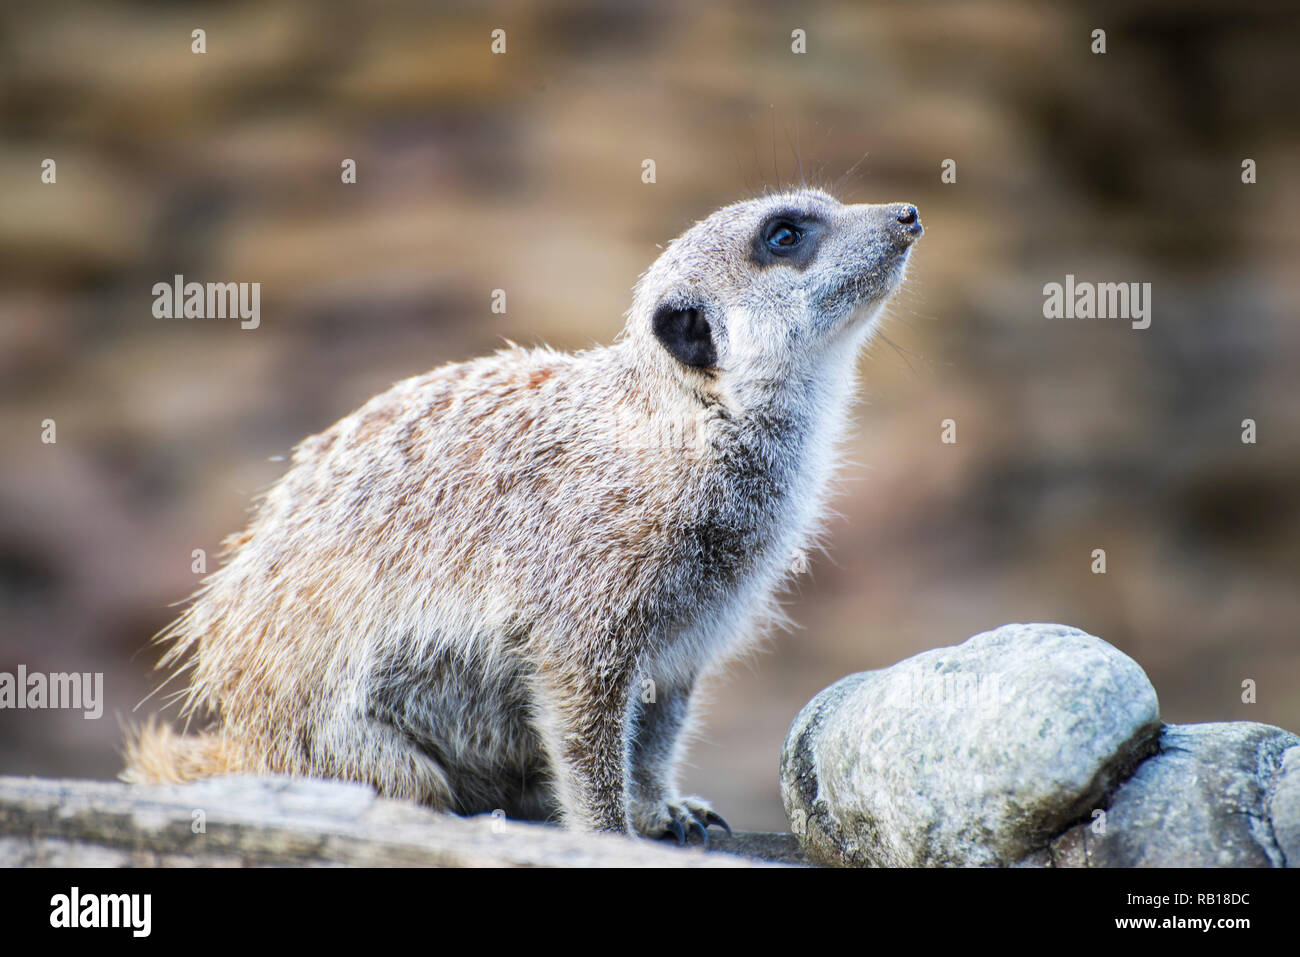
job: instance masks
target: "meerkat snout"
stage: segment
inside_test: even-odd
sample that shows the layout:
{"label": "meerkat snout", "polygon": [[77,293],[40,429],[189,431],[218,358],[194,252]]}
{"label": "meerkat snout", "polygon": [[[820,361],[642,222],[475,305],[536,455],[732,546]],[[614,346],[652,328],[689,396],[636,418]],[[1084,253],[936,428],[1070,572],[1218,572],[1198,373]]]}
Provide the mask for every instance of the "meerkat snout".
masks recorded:
{"label": "meerkat snout", "polygon": [[214,723],[199,736],[150,725],[129,741],[127,780],[174,782],[218,774],[276,772],[367,781],[383,793],[466,814],[487,812],[681,840],[724,822],[705,801],[679,793],[677,778],[700,684],[753,644],[778,616],[775,597],[786,577],[808,568],[853,391],[854,359],[884,301],[898,288],[922,226],[911,204],[845,205],[823,192],[805,189],[748,200],[717,211],[676,238],[638,281],[624,334],[612,345],[571,354],[516,347],[404,380],[295,449],[291,468],[264,494],[246,530],[227,539],[225,561],[162,639],[172,643],[162,662],[188,675],[184,714],[207,714]]}

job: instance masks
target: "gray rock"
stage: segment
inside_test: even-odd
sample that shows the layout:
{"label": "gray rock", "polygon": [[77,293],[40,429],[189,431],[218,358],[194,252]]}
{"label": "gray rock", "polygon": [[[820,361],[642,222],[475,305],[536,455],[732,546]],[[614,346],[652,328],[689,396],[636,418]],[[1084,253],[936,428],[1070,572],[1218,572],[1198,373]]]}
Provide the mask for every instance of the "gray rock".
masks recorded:
{"label": "gray rock", "polygon": [[1275,840],[1287,866],[1300,868],[1300,747],[1291,747],[1284,753],[1281,766],[1275,780],[1270,802],[1270,814]]}
{"label": "gray rock", "polygon": [[1090,814],[1155,746],[1160,726],[1156,694],[1139,665],[1104,641],[1073,628],[1050,624],[1009,625],[975,636],[959,646],[925,652],[888,669],[849,676],[819,694],[798,714],[787,737],[781,763],[782,794],[791,825],[811,860],[824,864],[863,866],[1009,865],[1046,848],[1051,838]]}
{"label": "gray rock", "polygon": [[1055,866],[1112,867],[1235,867],[1300,866],[1300,738],[1276,727],[1247,722],[1167,726],[1160,738],[1158,753],[1144,761],[1114,795],[1102,819],[1078,825],[1050,843],[1050,858]]}

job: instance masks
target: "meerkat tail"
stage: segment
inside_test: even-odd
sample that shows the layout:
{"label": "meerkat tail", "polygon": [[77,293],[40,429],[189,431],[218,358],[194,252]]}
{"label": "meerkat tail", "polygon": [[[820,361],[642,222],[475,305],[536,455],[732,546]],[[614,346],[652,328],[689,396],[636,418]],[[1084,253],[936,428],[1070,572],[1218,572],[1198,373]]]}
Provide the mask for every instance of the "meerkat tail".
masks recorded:
{"label": "meerkat tail", "polygon": [[124,782],[136,784],[178,784],[215,776],[250,771],[244,756],[237,744],[218,732],[208,732],[197,734],[179,734],[166,725],[152,719],[146,725],[128,730],[125,746],[125,769],[119,776]]}

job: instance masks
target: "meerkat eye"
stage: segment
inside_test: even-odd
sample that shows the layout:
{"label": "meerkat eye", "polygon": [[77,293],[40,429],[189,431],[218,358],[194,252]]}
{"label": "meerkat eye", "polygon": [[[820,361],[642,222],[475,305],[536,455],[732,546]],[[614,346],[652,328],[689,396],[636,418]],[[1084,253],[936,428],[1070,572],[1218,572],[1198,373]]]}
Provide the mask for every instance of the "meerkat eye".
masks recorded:
{"label": "meerkat eye", "polygon": [[813,262],[822,239],[828,228],[826,222],[815,215],[797,210],[779,210],[772,213],[752,235],[750,253],[752,260],[761,267],[781,265],[803,271]]}
{"label": "meerkat eye", "polygon": [[779,249],[788,249],[798,244],[802,237],[802,232],[789,223],[778,221],[769,227],[766,241],[769,246]]}

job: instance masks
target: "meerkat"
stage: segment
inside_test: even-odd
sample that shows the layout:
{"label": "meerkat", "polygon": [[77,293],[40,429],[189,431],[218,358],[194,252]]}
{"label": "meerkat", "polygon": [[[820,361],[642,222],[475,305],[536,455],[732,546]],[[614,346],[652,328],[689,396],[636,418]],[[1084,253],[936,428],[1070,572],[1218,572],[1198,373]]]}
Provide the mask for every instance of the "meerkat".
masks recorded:
{"label": "meerkat", "polygon": [[856,359],[887,298],[898,289],[922,225],[911,204],[847,205],[816,189],[799,189],[740,202],[714,212],[671,242],[636,284],[625,330],[612,345],[574,353],[513,347],[406,379],[295,449],[291,466],[257,504],[247,529],[225,540],[225,559],[160,641],[171,643],[160,664],[189,679],[181,713],[213,716],[207,731],[185,735],[152,721],[128,739],[126,781],[178,782],[227,773],[283,773],[367,782],[383,793],[466,815],[499,810],[517,818],[558,820],[570,827],[681,840],[727,823],[705,800],[680,794],[677,777],[700,681],[751,646],[777,614],[777,590],[814,543],[852,397]]}

